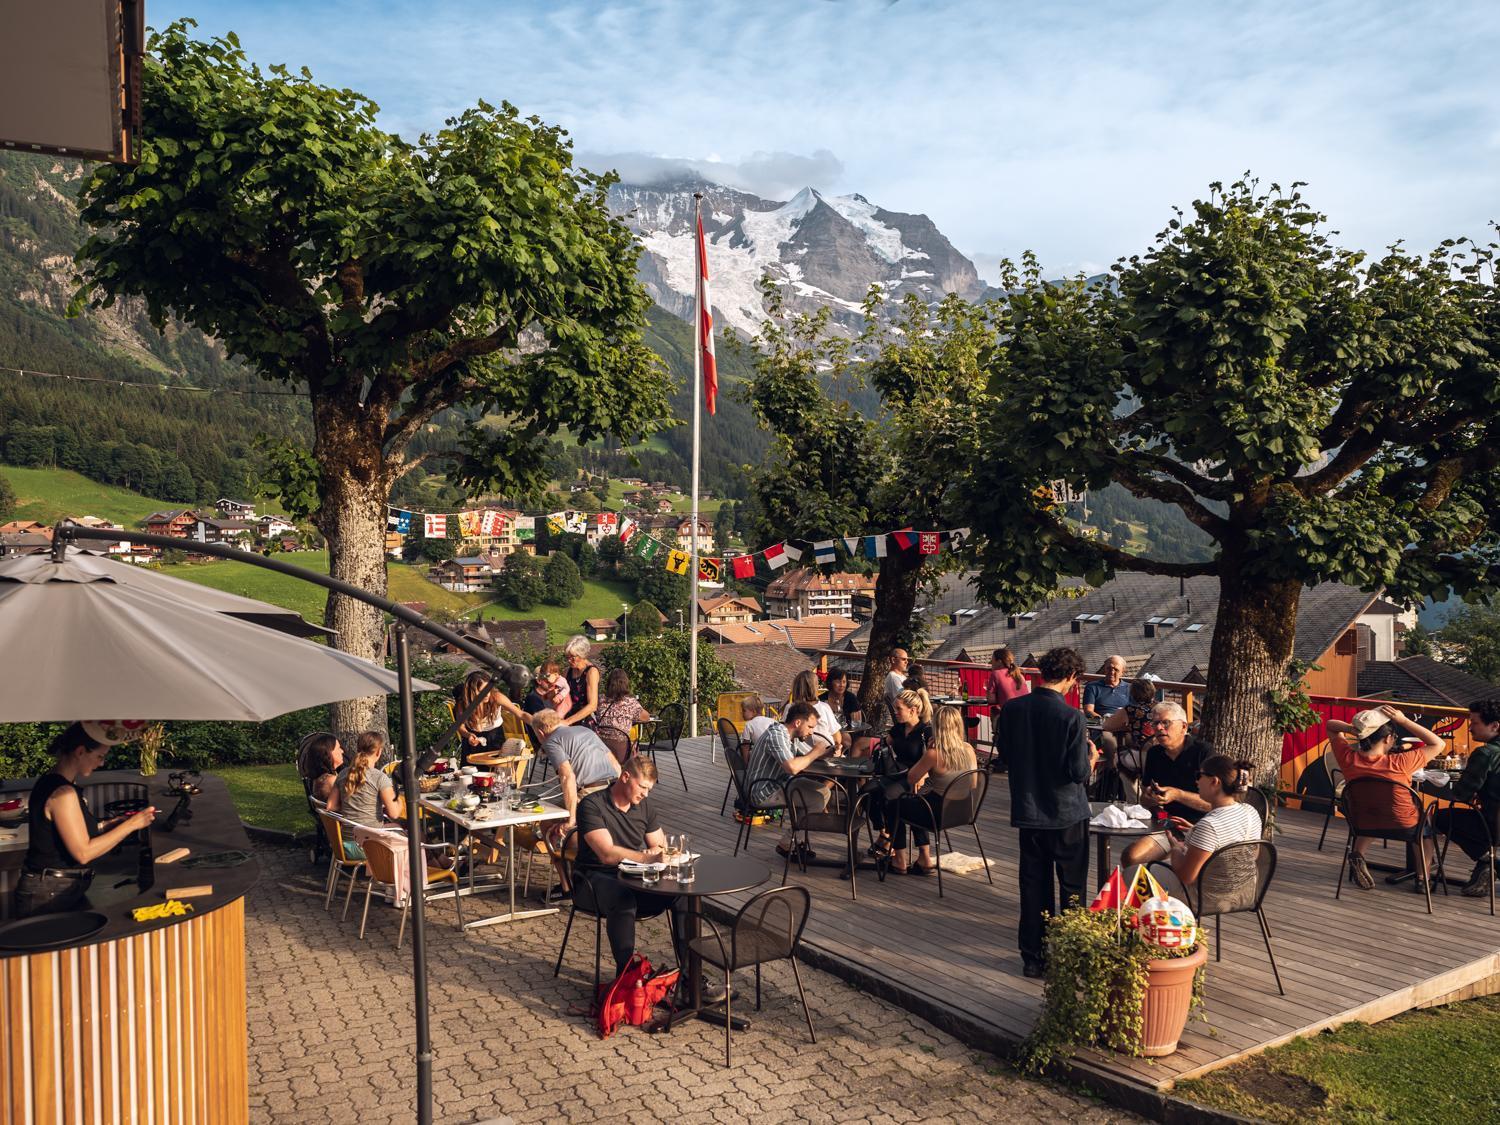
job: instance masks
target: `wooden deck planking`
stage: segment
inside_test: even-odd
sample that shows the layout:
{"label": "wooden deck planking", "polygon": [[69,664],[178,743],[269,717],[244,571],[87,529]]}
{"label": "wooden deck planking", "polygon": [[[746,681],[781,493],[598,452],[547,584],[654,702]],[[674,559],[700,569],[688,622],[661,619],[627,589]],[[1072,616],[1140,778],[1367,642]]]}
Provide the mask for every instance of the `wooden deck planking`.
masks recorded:
{"label": "wooden deck planking", "polygon": [[[1500,919],[1489,916],[1487,901],[1437,893],[1432,917],[1407,885],[1364,892],[1350,885],[1339,902],[1332,897],[1343,839],[1339,824],[1332,826],[1324,852],[1315,851],[1323,815],[1282,809],[1278,821],[1279,870],[1265,905],[1287,997],[1278,995],[1255,918],[1240,914],[1223,919],[1224,960],[1210,963],[1203,1017],[1190,1022],[1177,1055],[1158,1060],[1130,1059],[1089,1052],[1079,1057],[1084,1067],[1153,1092],[1290,1038],[1355,1018],[1379,1019],[1500,973]],[[938,899],[936,879],[894,875],[881,884],[872,870],[859,872],[857,903],[835,868],[791,869],[789,879],[811,889],[815,905],[803,940],[810,958],[918,1010],[966,1027],[976,1040],[1005,1043],[1023,1038],[1040,1010],[1041,984],[1023,977],[1017,950],[1016,834],[1009,826],[1009,793],[1003,777],[996,777],[979,824],[996,883],[992,887],[982,874],[944,875],[945,898]],[[726,777],[724,764],[709,761],[711,738],[682,741],[682,757],[691,791],[684,794],[674,765],[662,758],[663,773],[653,797],[669,826],[693,834],[696,849],[729,852],[737,825],[717,812]],[[781,880],[781,858],[773,851],[780,827],[753,828],[749,853],[771,864],[771,887]],[[839,854],[838,837],[813,837],[819,855]],[[954,834],[956,850],[975,855],[972,832]],[[734,908],[750,897],[748,893],[721,900]]]}

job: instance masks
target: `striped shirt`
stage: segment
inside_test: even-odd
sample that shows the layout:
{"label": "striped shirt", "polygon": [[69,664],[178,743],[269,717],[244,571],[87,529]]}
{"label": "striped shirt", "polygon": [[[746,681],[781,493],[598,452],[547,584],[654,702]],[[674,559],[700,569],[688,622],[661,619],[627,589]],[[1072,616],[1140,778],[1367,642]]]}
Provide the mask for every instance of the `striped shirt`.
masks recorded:
{"label": "striped shirt", "polygon": [[754,742],[747,770],[750,799],[758,805],[780,804],[782,800],[782,785],[790,775],[785,764],[796,756],[789,730],[784,723],[775,722]]}

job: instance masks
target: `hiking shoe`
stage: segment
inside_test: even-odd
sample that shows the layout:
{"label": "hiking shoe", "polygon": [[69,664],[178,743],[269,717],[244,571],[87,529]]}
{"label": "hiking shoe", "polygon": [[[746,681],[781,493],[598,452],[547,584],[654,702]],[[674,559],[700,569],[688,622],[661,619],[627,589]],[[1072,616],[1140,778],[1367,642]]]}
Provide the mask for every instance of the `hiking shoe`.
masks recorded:
{"label": "hiking shoe", "polygon": [[1438,889],[1438,885],[1435,879],[1424,880],[1419,876],[1413,877],[1413,892],[1417,894],[1427,894]]}
{"label": "hiking shoe", "polygon": [[1362,889],[1367,890],[1373,889],[1375,885],[1373,877],[1363,856],[1356,855],[1351,857],[1350,864],[1350,877],[1353,882]]}
{"label": "hiking shoe", "polygon": [[1460,892],[1464,897],[1478,898],[1487,896],[1489,889],[1490,870],[1492,861],[1487,858],[1477,862],[1469,879]]}

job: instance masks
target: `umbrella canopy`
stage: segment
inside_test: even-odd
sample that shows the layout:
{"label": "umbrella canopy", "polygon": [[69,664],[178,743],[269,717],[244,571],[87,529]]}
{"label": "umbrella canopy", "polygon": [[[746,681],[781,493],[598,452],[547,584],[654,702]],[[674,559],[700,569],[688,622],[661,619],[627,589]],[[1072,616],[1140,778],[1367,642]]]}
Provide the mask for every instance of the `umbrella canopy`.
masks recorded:
{"label": "umbrella canopy", "polygon": [[0,571],[15,581],[86,581],[91,576],[103,576],[126,585],[138,586],[189,602],[201,608],[233,616],[296,636],[333,636],[333,631],[312,624],[289,609],[163,574],[147,568],[115,560],[90,552],[70,548],[66,555],[66,574],[58,575],[49,551],[0,561]]}
{"label": "umbrella canopy", "polygon": [[[62,563],[31,555],[0,563],[0,722],[64,721],[101,717],[261,721],[308,706],[398,691],[398,676],[373,663],[197,605],[149,584],[120,580],[108,560],[69,553]],[[435,690],[437,686],[414,679],[414,690]]]}

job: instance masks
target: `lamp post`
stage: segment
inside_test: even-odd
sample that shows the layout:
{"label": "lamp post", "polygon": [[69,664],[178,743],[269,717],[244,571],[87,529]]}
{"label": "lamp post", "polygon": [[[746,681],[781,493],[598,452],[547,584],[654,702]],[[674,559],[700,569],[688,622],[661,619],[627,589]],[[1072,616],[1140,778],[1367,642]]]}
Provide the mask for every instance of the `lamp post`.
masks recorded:
{"label": "lamp post", "polygon": [[679,632],[683,632],[685,628],[683,612],[679,607],[676,611],[679,621]]}
{"label": "lamp post", "polygon": [[624,636],[624,640],[628,645],[628,619],[630,608],[629,603],[622,603],[622,617]]}

